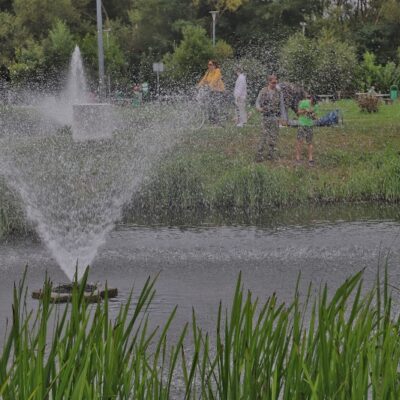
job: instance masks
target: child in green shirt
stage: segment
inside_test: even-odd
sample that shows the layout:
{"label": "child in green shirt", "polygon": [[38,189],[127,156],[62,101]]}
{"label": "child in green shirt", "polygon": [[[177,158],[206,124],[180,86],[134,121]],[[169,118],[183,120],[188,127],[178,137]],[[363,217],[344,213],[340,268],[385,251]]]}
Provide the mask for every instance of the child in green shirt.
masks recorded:
{"label": "child in green shirt", "polygon": [[305,139],[308,146],[308,163],[310,167],[314,166],[313,153],[313,146],[312,142],[313,136],[313,121],[315,108],[314,108],[312,96],[308,95],[307,94],[306,98],[300,101],[298,106],[299,124],[297,135],[296,154],[296,163],[299,164],[301,163],[301,152],[304,139]]}

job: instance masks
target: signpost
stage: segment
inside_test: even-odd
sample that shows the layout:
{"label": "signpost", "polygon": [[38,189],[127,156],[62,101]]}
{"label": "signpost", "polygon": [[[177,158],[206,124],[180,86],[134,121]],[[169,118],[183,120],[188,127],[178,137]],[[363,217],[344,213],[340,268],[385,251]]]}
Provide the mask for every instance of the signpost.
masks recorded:
{"label": "signpost", "polygon": [[160,73],[164,72],[164,64],[161,62],[156,62],[158,63],[153,63],[153,73],[154,71],[157,75],[157,97],[159,97],[160,93]]}

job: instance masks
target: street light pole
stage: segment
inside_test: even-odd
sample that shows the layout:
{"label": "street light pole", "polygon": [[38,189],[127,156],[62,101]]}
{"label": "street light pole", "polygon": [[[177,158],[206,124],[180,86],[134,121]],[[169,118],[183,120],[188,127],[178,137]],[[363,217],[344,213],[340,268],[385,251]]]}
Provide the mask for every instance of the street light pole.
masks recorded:
{"label": "street light pole", "polygon": [[302,28],[302,33],[304,37],[305,35],[305,30],[307,23],[305,22],[300,22],[300,24]]}
{"label": "street light pole", "polygon": [[101,0],[96,0],[97,22],[97,28],[98,50],[98,59],[99,81],[99,95],[101,101],[104,95],[104,54],[103,41],[102,18],[102,12],[101,7],[102,5]]}
{"label": "street light pole", "polygon": [[212,30],[212,40],[213,46],[215,46],[216,40],[216,19],[218,12],[219,11],[210,11],[210,13],[212,16],[212,23],[213,21]]}

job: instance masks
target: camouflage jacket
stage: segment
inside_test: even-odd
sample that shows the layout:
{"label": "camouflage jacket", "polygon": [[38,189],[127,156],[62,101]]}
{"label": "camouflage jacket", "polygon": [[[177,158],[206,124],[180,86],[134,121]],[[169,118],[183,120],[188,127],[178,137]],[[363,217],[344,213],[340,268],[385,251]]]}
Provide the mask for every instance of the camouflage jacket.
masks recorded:
{"label": "camouflage jacket", "polygon": [[266,117],[274,118],[279,118],[287,120],[287,114],[282,91],[278,89],[274,90],[270,90],[268,87],[264,87],[259,93],[256,102],[256,107],[262,109],[263,115]]}

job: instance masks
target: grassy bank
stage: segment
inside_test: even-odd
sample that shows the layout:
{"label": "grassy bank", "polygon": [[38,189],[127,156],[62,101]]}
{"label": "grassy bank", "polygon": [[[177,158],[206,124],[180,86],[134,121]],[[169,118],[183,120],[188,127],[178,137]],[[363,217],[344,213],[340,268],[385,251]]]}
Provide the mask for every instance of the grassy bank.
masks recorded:
{"label": "grassy bank", "polygon": [[277,161],[258,164],[254,162],[260,131],[260,118],[254,111],[246,128],[238,129],[232,123],[224,128],[206,128],[191,135],[159,171],[157,176],[151,180],[134,201],[134,205],[127,214],[134,215],[138,212],[146,214],[171,215],[194,211],[236,214],[259,215],[273,208],[291,207],[303,204],[323,204],[335,202],[358,202],[365,201],[396,202],[400,201],[400,102],[393,105],[382,105],[378,114],[361,113],[355,102],[347,100],[321,106],[321,114],[331,108],[339,108],[343,111],[345,123],[344,127],[316,128],[314,138],[316,166],[310,169],[306,163],[298,168],[293,164],[296,138],[296,128],[280,129]]}
{"label": "grassy bank", "polygon": [[[237,129],[231,121],[223,128],[206,127],[201,131],[189,133],[162,165],[157,165],[148,180],[125,209],[123,220],[127,222],[160,222],[164,223],[194,221],[201,222],[208,218],[254,221],[266,215],[295,207],[364,202],[397,203],[400,199],[400,102],[393,105],[383,105],[377,114],[361,113],[354,101],[345,101],[321,106],[321,112],[337,107],[343,111],[345,124],[342,128],[316,128],[314,136],[316,167],[310,168],[305,164],[297,168],[293,165],[296,128],[285,128],[280,130],[278,149],[279,160],[257,164],[254,160],[260,133],[260,117],[253,109],[248,124],[244,129]],[[17,200],[0,181],[0,235],[19,234],[28,230]]]}
{"label": "grassy bank", "polygon": [[324,286],[314,298],[311,290],[301,296],[297,289],[290,304],[283,304],[273,295],[263,302],[253,298],[250,292],[246,292],[239,277],[232,303],[227,310],[220,304],[215,332],[206,333],[197,325],[195,311],[191,323],[184,326],[178,340],[174,344],[167,340],[175,310],[158,330],[153,331],[149,328],[151,316],[151,303],[154,296],[154,281],[148,281],[140,293],[133,295],[121,309],[114,321],[110,321],[108,300],[93,306],[86,304],[82,297],[86,276],[81,285],[75,284],[72,304],[67,307],[50,305],[50,285],[47,281],[44,287],[44,297],[36,313],[31,314],[25,304],[26,289],[23,282],[14,291],[12,323],[0,357],[0,398],[7,400],[22,399],[41,400],[45,398],[58,399],[222,399],[397,399],[400,395],[400,378],[398,372],[400,361],[400,324],[386,275],[381,282],[378,274],[375,289],[368,291],[363,288],[361,272],[349,279],[332,294]]}

